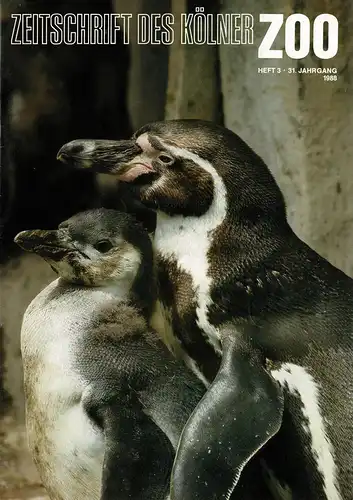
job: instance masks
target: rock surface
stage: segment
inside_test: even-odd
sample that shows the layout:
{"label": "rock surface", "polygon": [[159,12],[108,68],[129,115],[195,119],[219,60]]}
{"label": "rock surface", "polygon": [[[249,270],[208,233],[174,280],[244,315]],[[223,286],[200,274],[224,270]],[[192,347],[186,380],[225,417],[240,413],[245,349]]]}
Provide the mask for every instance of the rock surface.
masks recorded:
{"label": "rock surface", "polygon": [[40,493],[40,481],[28,450],[27,445],[24,422],[24,412],[23,379],[20,346],[20,333],[23,313],[33,298],[50,282],[57,276],[46,263],[37,256],[30,254],[24,254],[11,260],[0,269],[0,277],[1,287],[0,291],[1,319],[4,336],[3,340],[5,355],[1,361],[4,365],[4,373],[3,388],[10,399],[11,411],[1,419],[1,415],[5,410],[3,401],[0,407],[0,499],[32,498]]}
{"label": "rock surface", "polygon": [[[353,18],[353,4],[344,0],[300,2],[289,5],[285,0],[266,0],[266,7],[253,0],[246,3],[246,10],[255,16],[254,45],[245,46],[229,45],[220,46],[222,88],[223,96],[225,125],[240,135],[268,164],[285,195],[290,223],[301,238],[335,265],[353,276],[353,167],[353,88],[351,83],[353,76],[352,40]],[[294,12],[304,12],[312,20],[320,13],[330,13],[336,16],[339,22],[339,52],[332,60],[320,61],[312,54],[301,60],[293,60],[284,55],[283,59],[258,59],[257,50],[268,24],[258,22],[260,12],[284,13],[285,18]],[[289,74],[288,68],[321,68],[337,68],[337,81],[324,81],[322,74]],[[222,12],[244,12],[243,1],[223,0]],[[288,70],[278,74],[258,74],[258,67],[272,67]],[[284,32],[283,27],[273,48],[284,49]]]}

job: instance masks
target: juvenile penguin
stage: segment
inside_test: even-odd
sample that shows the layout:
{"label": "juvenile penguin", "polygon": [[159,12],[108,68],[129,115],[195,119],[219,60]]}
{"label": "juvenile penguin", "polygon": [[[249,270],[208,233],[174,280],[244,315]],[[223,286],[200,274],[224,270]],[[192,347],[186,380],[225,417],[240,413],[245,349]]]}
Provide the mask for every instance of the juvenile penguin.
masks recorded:
{"label": "juvenile penguin", "polygon": [[178,439],[188,418],[205,391],[200,381],[179,361],[175,360],[165,346],[147,326],[154,297],[151,242],[147,233],[130,215],[103,209],[79,213],[52,231],[37,230],[20,232],[15,240],[23,249],[38,253],[60,275],[31,302],[24,316],[21,343],[24,371],[27,428],[30,448],[42,480],[52,500],[166,500],[169,496],[169,480]]}
{"label": "juvenile penguin", "polygon": [[[128,182],[140,183],[140,199],[157,213],[155,247],[158,263],[159,298],[173,334],[182,344],[196,373],[202,378],[214,380],[184,429],[174,466],[172,480],[172,499],[179,500],[210,498],[228,498],[232,490],[237,498],[237,482],[244,467],[252,457],[264,463],[275,498],[298,500],[352,500],[353,485],[353,280],[320,256],[295,235],[287,222],[284,199],[268,168],[259,156],[233,132],[211,123],[197,120],[177,120],[148,124],[138,131],[131,140],[107,144],[103,141],[74,141],[65,145],[58,154],[61,159],[99,171],[109,172]],[[228,474],[221,483],[214,473],[221,463],[228,463]]]}

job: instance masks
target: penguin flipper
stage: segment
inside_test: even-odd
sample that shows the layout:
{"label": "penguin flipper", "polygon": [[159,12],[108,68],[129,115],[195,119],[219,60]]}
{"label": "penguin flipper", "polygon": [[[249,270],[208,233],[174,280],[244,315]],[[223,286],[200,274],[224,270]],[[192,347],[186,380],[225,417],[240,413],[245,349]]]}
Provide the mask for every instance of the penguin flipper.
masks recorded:
{"label": "penguin flipper", "polygon": [[103,425],[105,440],[105,450],[103,466],[101,492],[101,500],[130,500],[157,499],[166,498],[169,488],[170,476],[174,455],[174,450],[169,440],[161,430],[143,411],[142,406],[137,398],[133,405],[126,401],[126,394],[124,398],[119,398],[119,402],[113,404],[105,405],[99,412],[99,416]]}
{"label": "penguin flipper", "polygon": [[222,363],[216,378],[190,417],[181,436],[173,468],[171,482],[171,500],[202,500],[206,498],[229,499],[246,464],[267,441],[278,432],[282,422],[283,408],[283,397],[280,387],[264,368],[259,355],[241,336],[234,328],[227,326],[220,330],[223,349]]}

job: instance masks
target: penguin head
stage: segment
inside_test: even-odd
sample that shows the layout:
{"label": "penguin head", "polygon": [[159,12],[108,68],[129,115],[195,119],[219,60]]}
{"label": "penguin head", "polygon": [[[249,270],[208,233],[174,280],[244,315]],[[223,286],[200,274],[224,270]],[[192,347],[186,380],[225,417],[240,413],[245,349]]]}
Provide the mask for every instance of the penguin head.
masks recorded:
{"label": "penguin head", "polygon": [[280,218],[285,218],[285,207],[283,197],[268,168],[259,156],[233,132],[210,122],[199,120],[173,120],[147,124],[136,132],[130,141],[101,141],[85,140],[73,141],[63,146],[59,152],[58,158],[78,166],[116,175],[120,180],[134,183],[139,186],[139,197],[147,207],[172,215],[199,216],[207,212],[213,202],[222,197],[226,197],[228,212],[239,218],[259,218],[265,213]]}
{"label": "penguin head", "polygon": [[33,252],[44,258],[59,275],[63,280],[76,284],[90,286],[118,286],[122,283],[129,288],[141,274],[152,273],[152,244],[147,232],[143,228],[131,215],[107,209],[97,209],[79,213],[59,225],[57,230],[32,230],[20,232],[15,238],[15,242],[25,250]]}

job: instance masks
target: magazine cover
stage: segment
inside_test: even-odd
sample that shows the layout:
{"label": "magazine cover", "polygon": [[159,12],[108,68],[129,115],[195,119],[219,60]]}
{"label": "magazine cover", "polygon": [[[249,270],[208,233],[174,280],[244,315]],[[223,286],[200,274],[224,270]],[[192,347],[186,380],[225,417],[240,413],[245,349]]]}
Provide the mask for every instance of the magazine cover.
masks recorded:
{"label": "magazine cover", "polygon": [[252,0],[195,1],[191,0],[2,0],[1,13],[0,456],[0,498],[43,500],[353,500],[353,4],[351,0]]}

